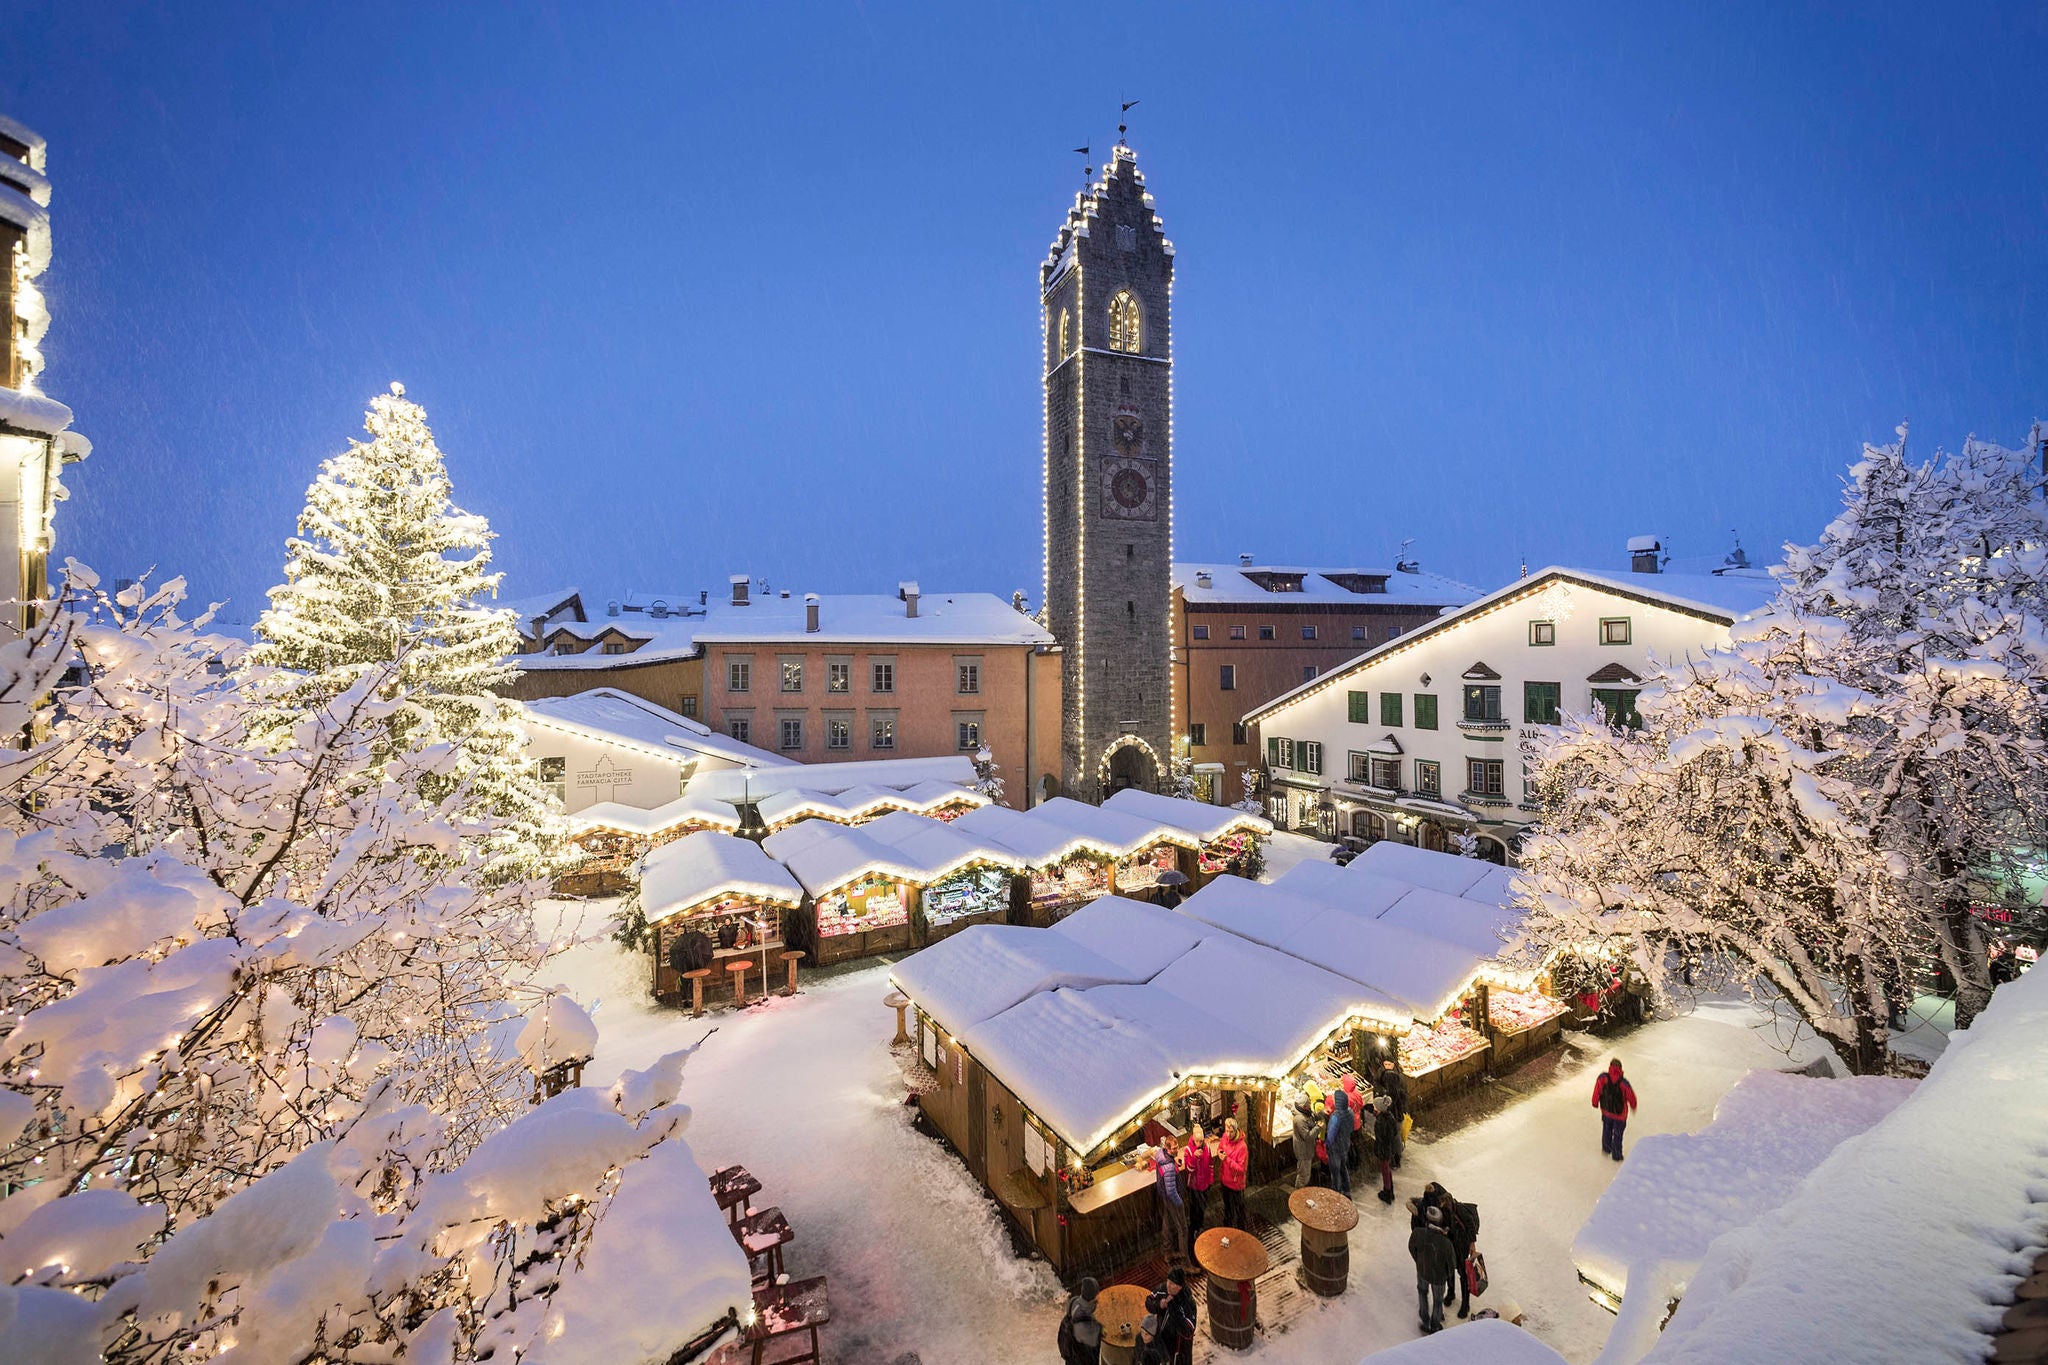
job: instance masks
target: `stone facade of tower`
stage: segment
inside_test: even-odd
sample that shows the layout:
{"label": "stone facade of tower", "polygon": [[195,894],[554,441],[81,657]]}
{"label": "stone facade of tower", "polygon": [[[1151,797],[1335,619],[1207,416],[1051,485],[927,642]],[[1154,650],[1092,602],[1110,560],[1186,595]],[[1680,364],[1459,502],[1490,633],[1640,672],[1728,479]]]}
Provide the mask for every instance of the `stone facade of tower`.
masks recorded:
{"label": "stone facade of tower", "polygon": [[1172,529],[1171,372],[1171,294],[1174,254],[1130,150],[1120,144],[1102,178],[1078,196],[1041,270],[1045,373],[1045,597],[1047,624],[1064,651],[1062,782],[1065,795],[1096,801],[1124,784],[1163,789],[1173,738],[1170,645]]}

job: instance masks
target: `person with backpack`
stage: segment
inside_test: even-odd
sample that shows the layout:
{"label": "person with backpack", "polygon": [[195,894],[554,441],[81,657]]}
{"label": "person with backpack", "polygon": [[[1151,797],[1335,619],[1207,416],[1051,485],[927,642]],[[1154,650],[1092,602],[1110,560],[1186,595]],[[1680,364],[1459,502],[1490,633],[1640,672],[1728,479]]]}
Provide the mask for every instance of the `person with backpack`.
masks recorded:
{"label": "person with backpack", "polygon": [[1349,1155],[1355,1128],[1355,1116],[1343,1090],[1332,1091],[1329,1098],[1330,1109],[1326,1130],[1326,1144],[1332,1188],[1348,1197],[1350,1190]]}
{"label": "person with backpack", "polygon": [[1478,1233],[1479,1214],[1476,1205],[1457,1202],[1440,1183],[1430,1182],[1425,1186],[1424,1201],[1441,1212],[1445,1234],[1451,1242],[1456,1259],[1456,1274],[1461,1300],[1456,1316],[1461,1319],[1469,1316],[1473,1287],[1471,1277],[1471,1258]]}
{"label": "person with backpack", "polygon": [[1382,1179],[1382,1188],[1377,1197],[1382,1202],[1391,1205],[1395,1199],[1392,1170],[1398,1164],[1399,1146],[1399,1126],[1393,1102],[1388,1095],[1377,1095],[1373,1101],[1374,1121],[1372,1140],[1373,1151]]}
{"label": "person with backpack", "polygon": [[1602,1152],[1617,1162],[1623,1161],[1623,1139],[1625,1127],[1631,1112],[1637,1107],[1637,1098],[1632,1086],[1624,1077],[1622,1063],[1614,1058],[1606,1071],[1596,1079],[1592,1103],[1602,1116]]}
{"label": "person with backpack", "polygon": [[1095,1315],[1099,1291],[1098,1282],[1092,1278],[1083,1278],[1077,1285],[1075,1294],[1071,1296],[1058,1333],[1057,1343],[1063,1365],[1099,1365],[1101,1326]]}
{"label": "person with backpack", "polygon": [[1444,1304],[1450,1290],[1454,1271],[1454,1250],[1443,1229],[1442,1211],[1433,1205],[1424,1205],[1421,1210],[1424,1222],[1410,1232],[1409,1251],[1416,1268],[1419,1326],[1426,1335],[1442,1330]]}

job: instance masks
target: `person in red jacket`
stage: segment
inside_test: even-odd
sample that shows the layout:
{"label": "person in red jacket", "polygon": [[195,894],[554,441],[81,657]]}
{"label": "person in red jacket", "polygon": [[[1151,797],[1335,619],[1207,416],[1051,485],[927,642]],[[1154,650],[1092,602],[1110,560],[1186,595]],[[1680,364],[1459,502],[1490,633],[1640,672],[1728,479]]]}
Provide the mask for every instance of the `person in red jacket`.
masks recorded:
{"label": "person in red jacket", "polygon": [[1629,1115],[1637,1106],[1637,1097],[1630,1083],[1625,1079],[1621,1062],[1617,1059],[1611,1061],[1607,1070],[1596,1079],[1592,1102],[1602,1115],[1602,1152],[1617,1162],[1623,1161],[1623,1135]]}
{"label": "person in red jacket", "polygon": [[1224,1134],[1218,1152],[1220,1167],[1217,1180],[1222,1189],[1223,1215],[1218,1225],[1249,1231],[1245,1206],[1245,1191],[1248,1173],[1248,1149],[1235,1118],[1226,1118],[1224,1126]]}

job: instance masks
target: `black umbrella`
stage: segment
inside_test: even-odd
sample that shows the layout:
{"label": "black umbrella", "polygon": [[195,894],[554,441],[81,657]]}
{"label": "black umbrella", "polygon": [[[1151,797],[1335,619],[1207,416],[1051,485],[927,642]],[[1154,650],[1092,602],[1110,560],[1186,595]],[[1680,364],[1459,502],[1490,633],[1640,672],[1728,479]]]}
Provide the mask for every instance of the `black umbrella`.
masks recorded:
{"label": "black umbrella", "polygon": [[1156,879],[1156,884],[1163,886],[1176,886],[1186,884],[1191,880],[1187,875],[1176,869],[1160,873]]}

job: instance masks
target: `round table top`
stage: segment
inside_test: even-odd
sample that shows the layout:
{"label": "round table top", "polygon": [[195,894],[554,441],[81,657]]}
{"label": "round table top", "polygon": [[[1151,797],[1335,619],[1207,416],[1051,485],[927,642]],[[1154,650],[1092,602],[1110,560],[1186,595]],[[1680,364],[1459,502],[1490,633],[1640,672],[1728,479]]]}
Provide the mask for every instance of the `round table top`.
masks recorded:
{"label": "round table top", "polygon": [[907,995],[899,991],[892,990],[885,996],[884,1003],[886,1007],[901,1008],[908,1005],[910,1001]]}
{"label": "round table top", "polygon": [[806,953],[800,950],[785,950],[778,954],[780,960],[786,961],[799,960],[805,957]]}
{"label": "round table top", "polygon": [[708,978],[712,973],[712,969],[708,967],[703,967],[687,971],[683,974],[686,979]]}
{"label": "round table top", "polygon": [[1099,1291],[1095,1313],[1102,1330],[1104,1343],[1122,1347],[1134,1346],[1137,1342],[1140,1326],[1145,1316],[1145,1301],[1149,1293],[1142,1285],[1113,1285]]}
{"label": "round table top", "polygon": [[1309,1186],[1292,1190],[1288,1200],[1289,1211],[1298,1222],[1319,1232],[1334,1233],[1346,1232],[1356,1226],[1359,1220],[1357,1208],[1350,1198],[1327,1188]]}
{"label": "round table top", "polygon": [[1219,1227],[1206,1230],[1197,1237],[1194,1250],[1197,1262],[1206,1273],[1215,1278],[1233,1281],[1247,1281],[1255,1279],[1270,1267],[1270,1259],[1260,1240],[1251,1233],[1235,1229]]}
{"label": "round table top", "polygon": [[750,961],[743,959],[736,959],[725,964],[725,971],[736,973],[743,973],[751,969],[753,965]]}

